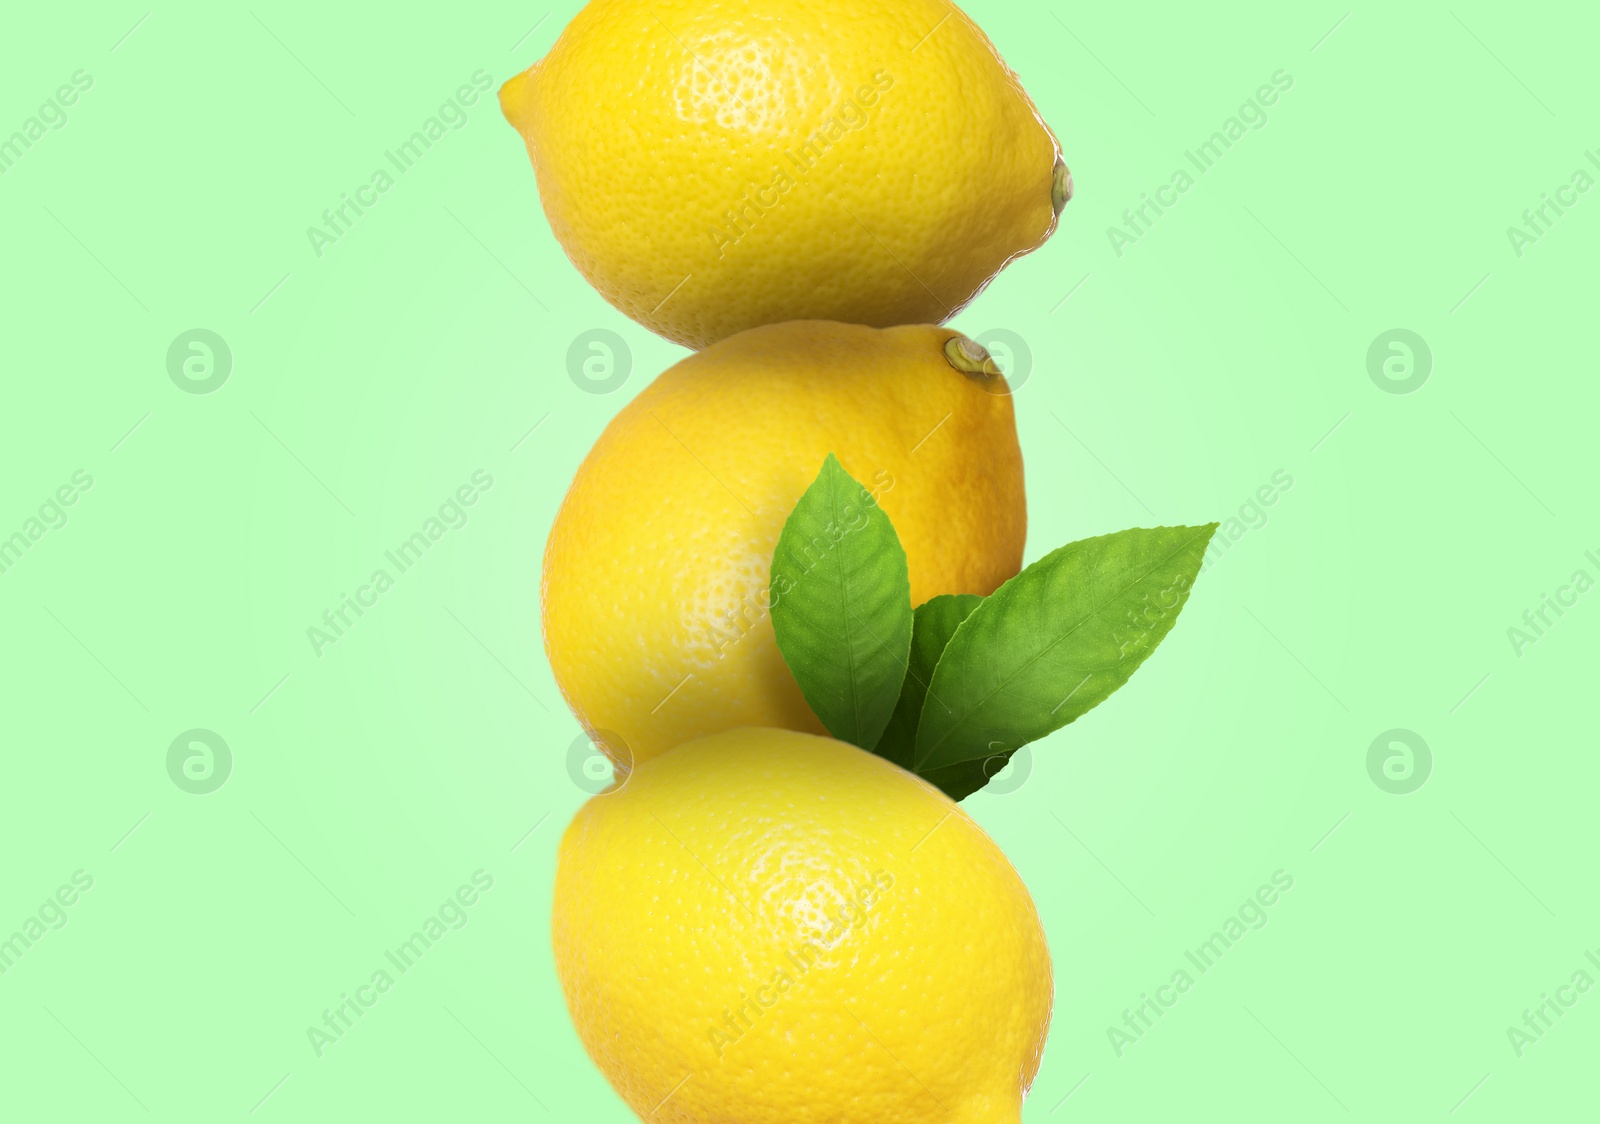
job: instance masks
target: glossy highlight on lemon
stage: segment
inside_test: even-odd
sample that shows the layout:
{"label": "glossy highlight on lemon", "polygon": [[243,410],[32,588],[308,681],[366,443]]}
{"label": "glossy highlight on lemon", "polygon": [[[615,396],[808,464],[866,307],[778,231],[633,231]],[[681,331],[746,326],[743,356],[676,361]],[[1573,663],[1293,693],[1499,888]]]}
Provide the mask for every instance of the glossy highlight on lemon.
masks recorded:
{"label": "glossy highlight on lemon", "polygon": [[947,327],[909,326],[881,330],[831,322],[794,322],[746,331],[691,356],[669,369],[616,415],[578,469],[547,540],[542,583],[544,642],[559,687],[583,725],[623,770],[689,739],[742,726],[769,726],[823,733],[778,649],[770,617],[770,569],[778,534],[830,452],[888,514],[906,552],[913,605],[945,592],[987,595],[1019,571],[1027,527],[1022,462],[1007,383],[982,348]]}
{"label": "glossy highlight on lemon", "polygon": [[948,0],[863,4],[850,0],[589,0],[541,61],[502,86],[503,113],[526,141],[549,225],[575,265],[603,296],[635,321],[695,349],[750,327],[795,319],[832,319],[878,326],[943,322],[967,303],[1008,261],[1043,244],[1072,188],[1056,142],[1020,83],[982,31]]}
{"label": "glossy highlight on lemon", "polygon": [[1020,1124],[1022,1100],[1038,1069],[1053,1000],[1050,958],[1037,912],[1020,878],[990,838],[943,793],[887,761],[832,739],[779,730],[741,729],[690,742],[641,765],[616,790],[594,797],[578,812],[561,841],[554,891],[553,938],[558,975],[579,1037],[612,1086],[643,1119],[674,1124]]}

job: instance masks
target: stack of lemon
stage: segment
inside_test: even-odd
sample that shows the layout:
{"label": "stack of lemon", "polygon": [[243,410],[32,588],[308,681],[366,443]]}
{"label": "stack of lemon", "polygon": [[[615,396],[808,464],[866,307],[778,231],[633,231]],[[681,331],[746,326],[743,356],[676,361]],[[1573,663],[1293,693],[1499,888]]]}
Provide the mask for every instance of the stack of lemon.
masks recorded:
{"label": "stack of lemon", "polygon": [[553,910],[556,961],[575,1025],[590,1055],[641,1119],[702,1124],[1015,1124],[1040,1060],[1053,997],[1043,929],[1023,883],[990,839],[942,792],[885,759],[826,737],[779,652],[769,611],[769,568],[785,520],[829,453],[882,504],[904,546],[913,604],[944,594],[989,594],[1020,570],[1026,525],[1021,456],[1005,377],[980,345],[938,325],[971,300],[1004,264],[1044,243],[1073,187],[1053,136],[987,37],[948,0],[590,0],[539,64],[505,84],[500,103],[531,154],[545,215],[576,267],[621,312],[697,352],[664,373],[616,416],[583,463],[551,531],[542,578],[546,648],[566,701],[617,766],[617,782],[580,811],[562,841]]}

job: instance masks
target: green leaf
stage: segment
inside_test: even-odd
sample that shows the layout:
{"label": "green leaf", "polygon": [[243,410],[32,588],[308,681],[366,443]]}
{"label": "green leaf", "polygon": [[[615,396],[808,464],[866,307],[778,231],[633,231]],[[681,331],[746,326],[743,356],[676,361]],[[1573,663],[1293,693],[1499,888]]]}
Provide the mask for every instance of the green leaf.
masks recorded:
{"label": "green leaf", "polygon": [[874,748],[875,753],[909,770],[912,766],[917,728],[929,684],[940,657],[957,627],[984,598],[974,594],[938,595],[915,609],[909,663],[897,704],[882,737]]}
{"label": "green leaf", "polygon": [[1204,526],[1134,529],[1065,545],[1031,565],[982,602],[956,629],[935,669],[919,721],[914,762],[916,771],[933,781],[939,770],[1005,755],[1073,721],[1121,687],[1171,629],[1188,596],[1217,523]]}
{"label": "green leaf", "polygon": [[995,748],[996,752],[989,756],[961,762],[957,764],[918,773],[927,781],[937,787],[953,800],[960,801],[985,787],[1006,765],[1018,747],[1003,747],[997,742]]}
{"label": "green leaf", "polygon": [[895,707],[908,662],[913,623],[906,555],[888,517],[870,493],[847,473],[830,452],[818,476],[797,503],[779,537],[771,568],[771,615],[779,649],[815,714],[834,737],[868,749],[876,745]]}

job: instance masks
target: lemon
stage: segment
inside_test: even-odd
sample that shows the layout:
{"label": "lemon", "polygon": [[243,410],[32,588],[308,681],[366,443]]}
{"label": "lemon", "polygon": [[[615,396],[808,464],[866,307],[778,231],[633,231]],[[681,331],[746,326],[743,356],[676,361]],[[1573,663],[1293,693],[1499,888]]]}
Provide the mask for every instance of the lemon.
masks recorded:
{"label": "lemon", "polygon": [[554,892],[553,936],[557,970],[579,1037],[608,1080],[643,1119],[688,1124],[1017,1124],[1045,1042],[1053,997],[1049,953],[1038,916],[1024,884],[998,848],[958,806],[928,784],[883,759],[831,739],[781,730],[741,729],[690,742],[640,766],[619,788],[590,799],[569,826],[561,843]]}
{"label": "lemon", "polygon": [[906,551],[913,605],[943,593],[988,594],[1020,569],[1026,526],[1022,463],[1007,384],[983,348],[946,327],[910,326],[882,330],[828,322],[797,322],[752,329],[690,356],[668,370],[617,414],[585,458],[553,524],[546,548],[542,584],[545,645],[557,682],[580,721],[621,768],[693,738],[741,726],[774,726],[823,733],[777,648],[769,613],[768,574],[782,524],[831,451],[887,512]]}
{"label": "lemon", "polygon": [[506,117],[524,138],[536,172],[541,202],[557,238],[585,277],[622,312],[674,341],[697,348],[749,327],[795,319],[835,319],[877,326],[944,321],[971,299],[1006,262],[1044,243],[1072,186],[1057,145],[1018,80],[975,24],[947,0],[863,4],[856,0],[589,0],[540,63],[504,84],[499,98]]}

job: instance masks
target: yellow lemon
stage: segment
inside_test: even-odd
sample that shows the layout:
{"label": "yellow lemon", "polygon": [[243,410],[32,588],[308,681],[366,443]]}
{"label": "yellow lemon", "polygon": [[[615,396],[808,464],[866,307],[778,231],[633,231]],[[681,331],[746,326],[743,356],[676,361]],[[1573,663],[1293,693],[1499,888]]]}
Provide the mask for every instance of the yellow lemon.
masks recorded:
{"label": "yellow lemon", "polygon": [[885,760],[831,739],[781,730],[741,729],[687,743],[639,767],[619,788],[589,800],[563,835],[555,883],[553,933],[557,971],[580,1039],[612,1085],[643,1119],[678,1124],[1020,1124],[1022,1100],[1036,1073],[1048,1028],[1053,994],[1049,954],[1038,915],[1023,882],[991,839],[943,793]]}
{"label": "yellow lemon", "polygon": [[773,552],[784,522],[831,452],[889,516],[907,555],[913,605],[943,593],[988,594],[1020,569],[1026,526],[1022,464],[1008,387],[984,349],[950,329],[926,326],[879,329],[828,322],[795,322],[749,330],[696,353],[669,369],[617,414],[586,457],[554,521],[543,562],[543,619],[546,649],[559,687],[581,722],[622,768],[692,738],[741,726],[774,726],[822,733],[777,647],[769,614],[769,576]]}
{"label": "yellow lemon", "polygon": [[1057,145],[1020,83],[979,28],[948,0],[861,4],[858,0],[589,0],[541,62],[506,83],[499,94],[504,114],[525,139],[550,225],[576,267],[616,308],[670,339],[697,348],[749,327],[795,319],[833,319],[878,326],[945,321],[972,298],[1007,261],[1044,243],[1072,186]]}

